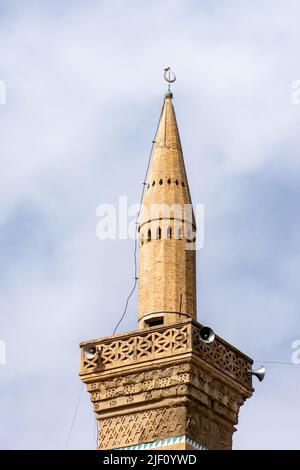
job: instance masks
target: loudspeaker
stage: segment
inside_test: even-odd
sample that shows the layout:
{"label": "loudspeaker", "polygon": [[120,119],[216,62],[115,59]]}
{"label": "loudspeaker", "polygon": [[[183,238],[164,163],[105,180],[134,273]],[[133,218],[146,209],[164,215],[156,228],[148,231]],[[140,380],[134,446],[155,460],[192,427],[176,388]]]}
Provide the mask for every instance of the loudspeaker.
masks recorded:
{"label": "loudspeaker", "polygon": [[84,356],[88,359],[92,359],[96,356],[97,352],[96,346],[92,344],[88,344],[83,347],[83,352]]}
{"label": "loudspeaker", "polygon": [[265,367],[261,366],[259,369],[253,370],[249,370],[248,372],[257,377],[260,382],[262,382],[265,376]]}
{"label": "loudspeaker", "polygon": [[209,343],[213,342],[215,338],[215,334],[213,330],[211,328],[207,327],[202,327],[199,333],[199,337],[202,342]]}

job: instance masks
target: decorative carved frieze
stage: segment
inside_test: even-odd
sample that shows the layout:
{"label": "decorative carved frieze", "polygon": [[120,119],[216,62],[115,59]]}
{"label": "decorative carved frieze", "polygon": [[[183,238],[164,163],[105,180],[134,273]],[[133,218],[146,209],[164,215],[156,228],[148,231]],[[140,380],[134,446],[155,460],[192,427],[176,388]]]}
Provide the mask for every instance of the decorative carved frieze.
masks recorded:
{"label": "decorative carved frieze", "polygon": [[220,338],[216,337],[214,343],[208,344],[199,341],[200,324],[190,320],[170,327],[155,328],[93,342],[97,352],[96,356],[90,359],[82,354],[81,379],[86,383],[99,424],[99,449],[107,449],[125,447],[184,435],[210,449],[230,449],[232,445],[232,438],[238,419],[239,408],[252,393],[251,377],[248,371],[252,365],[252,361]]}
{"label": "decorative carved frieze", "polygon": [[196,322],[190,320],[167,327],[154,328],[151,330],[140,331],[120,336],[116,338],[109,338],[91,343],[96,347],[97,354],[92,358],[86,357],[82,351],[81,375],[91,374],[98,371],[107,370],[132,364],[136,364],[154,359],[172,357],[184,353],[191,353],[202,360],[224,373],[247,388],[251,390],[251,376],[248,371],[252,365],[252,360],[240,352],[217,336],[214,342],[209,344],[200,341],[199,337],[199,333],[201,326]]}
{"label": "decorative carved frieze", "polygon": [[100,446],[102,450],[115,448],[126,447],[168,438],[185,435],[190,439],[194,440],[211,449],[231,449],[232,443],[232,436],[234,428],[224,424],[221,420],[213,416],[206,416],[201,414],[198,409],[193,406],[177,405],[152,409],[122,415],[118,415],[101,419],[100,424],[99,438]]}
{"label": "decorative carved frieze", "polygon": [[247,357],[220,338],[216,338],[215,342],[208,344],[199,340],[200,327],[194,324],[192,330],[193,340],[193,352],[220,370],[224,371],[234,379],[248,387],[251,387],[251,376],[249,373],[249,369],[251,369],[252,364],[252,360]]}
{"label": "decorative carved frieze", "polygon": [[102,419],[100,424],[99,441],[103,450],[107,449],[130,446],[157,440],[185,434],[186,410],[185,406],[173,406],[175,407],[160,408],[142,411],[137,413],[130,413],[125,415],[106,418]]}
{"label": "decorative carved frieze", "polygon": [[228,385],[221,382],[218,378],[188,362],[184,364],[160,367],[146,372],[132,373],[124,369],[124,375],[112,378],[101,379],[96,383],[87,384],[95,412],[100,416],[102,412],[115,413],[127,406],[129,411],[131,407],[142,407],[146,404],[155,406],[165,400],[179,400],[183,402],[187,399],[212,411],[219,416],[223,416],[232,424],[236,424],[240,406],[246,397]]}
{"label": "decorative carved frieze", "polygon": [[214,414],[205,408],[201,410],[192,403],[188,406],[187,425],[187,429],[186,433],[190,439],[196,440],[210,449],[231,449],[232,445],[232,435],[235,429],[230,423],[225,424],[225,421]]}

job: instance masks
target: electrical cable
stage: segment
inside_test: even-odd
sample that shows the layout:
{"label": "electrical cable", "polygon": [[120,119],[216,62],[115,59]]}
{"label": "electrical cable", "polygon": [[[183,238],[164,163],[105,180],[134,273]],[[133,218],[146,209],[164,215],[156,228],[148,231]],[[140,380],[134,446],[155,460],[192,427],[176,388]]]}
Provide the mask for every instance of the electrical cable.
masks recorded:
{"label": "electrical cable", "polygon": [[[137,274],[137,253],[138,225],[138,220],[141,212],[142,206],[145,190],[147,183],[147,178],[150,166],[154,146],[156,142],[155,137],[156,139],[157,134],[163,111],[164,106],[163,104],[160,115],[153,139],[149,156],[146,169],[140,201],[139,209],[136,218],[135,223],[136,227],[135,229],[134,252],[133,256],[134,258],[134,283],[132,288],[126,300],[124,310],[113,331],[112,335],[114,335],[124,318],[127,312],[129,302],[136,288],[138,279]],[[71,426],[68,437],[66,443],[65,449],[67,449],[69,444],[70,439],[72,434],[75,422],[81,399],[83,388],[83,383],[81,387],[76,407]],[[275,364],[286,365],[296,365],[292,362],[266,361],[262,361],[254,360],[255,363]],[[98,422],[96,419],[97,427],[97,447],[98,445]]]}
{"label": "electrical cable", "polygon": [[67,450],[72,433],[76,418],[80,403],[84,384],[82,382],[79,395],[75,411],[72,422],[68,437],[66,442],[65,449],[66,450]]}
{"label": "electrical cable", "polygon": [[275,361],[264,361],[254,360],[255,363],[267,364],[284,365],[298,365],[297,363],[291,362]]}
{"label": "electrical cable", "polygon": [[151,148],[148,160],[147,165],[146,171],[143,183],[143,187],[138,211],[135,222],[135,229],[134,252],[134,283],[132,288],[127,298],[125,303],[125,307],[121,317],[113,331],[113,335],[115,334],[119,326],[123,320],[127,312],[129,301],[134,292],[136,288],[138,279],[137,274],[137,243],[138,235],[137,237],[138,231],[138,220],[141,212],[142,206],[145,190],[147,183],[147,178],[150,166],[154,146],[156,142],[155,138],[157,134],[163,111],[164,107],[163,104],[161,111],[157,126],[155,131],[154,138],[152,142]]}
{"label": "electrical cable", "polygon": [[[155,140],[161,119],[163,111],[164,105],[162,107],[158,123],[155,131],[154,140],[153,138],[147,165],[140,202],[139,209],[136,218],[135,223],[136,227],[135,230],[134,253],[134,284],[126,300],[124,310],[120,319],[116,325],[113,331],[112,335],[114,335],[125,316],[127,312],[129,301],[135,290],[136,289],[138,277],[137,276],[137,248],[138,220],[141,212],[145,189],[148,174],[152,155],[154,146],[156,142]],[[80,403],[83,387],[82,383],[79,395],[69,434],[66,442],[65,451],[68,447],[69,443],[73,430],[76,418]],[[97,441],[98,439],[98,422],[96,419],[97,423]]]}

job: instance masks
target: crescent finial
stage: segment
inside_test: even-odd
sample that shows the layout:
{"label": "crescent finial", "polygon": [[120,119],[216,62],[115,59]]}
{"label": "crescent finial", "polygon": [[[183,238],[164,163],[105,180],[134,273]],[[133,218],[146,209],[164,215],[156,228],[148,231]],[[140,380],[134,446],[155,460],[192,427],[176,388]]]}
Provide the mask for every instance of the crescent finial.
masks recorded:
{"label": "crescent finial", "polygon": [[168,83],[168,90],[166,94],[165,93],[165,98],[173,98],[173,95],[170,88],[170,84],[175,82],[176,81],[176,77],[174,73],[169,66],[164,69],[164,78]]}
{"label": "crescent finial", "polygon": [[168,67],[164,69],[164,78],[170,85],[170,83],[174,83],[176,81],[176,77],[173,71],[172,71],[170,67]]}

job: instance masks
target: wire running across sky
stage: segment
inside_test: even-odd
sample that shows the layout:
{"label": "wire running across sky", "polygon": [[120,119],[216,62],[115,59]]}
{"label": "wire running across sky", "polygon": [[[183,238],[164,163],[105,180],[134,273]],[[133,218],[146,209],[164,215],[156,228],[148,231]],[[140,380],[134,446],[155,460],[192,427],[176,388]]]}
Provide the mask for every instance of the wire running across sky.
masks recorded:
{"label": "wire running across sky", "polygon": [[[132,296],[136,288],[138,279],[137,272],[137,251],[138,229],[138,220],[141,212],[142,204],[144,196],[145,188],[147,184],[147,178],[148,174],[154,146],[156,142],[155,140],[163,111],[163,105],[161,111],[161,112],[152,142],[151,148],[147,163],[147,166],[143,183],[142,193],[140,199],[139,210],[136,217],[135,224],[134,254],[134,281],[133,286],[126,300],[124,310],[113,331],[112,335],[114,335],[124,318],[127,312],[130,299]],[[65,446],[65,450],[67,450],[72,434],[78,411],[80,404],[83,389],[83,385],[82,383],[80,390],[79,396],[72,421],[70,429]],[[97,435],[98,433],[98,424],[97,426]]]}
{"label": "wire running across sky", "polygon": [[[130,300],[135,291],[137,285],[138,277],[138,267],[137,256],[139,225],[139,219],[142,208],[145,190],[147,183],[147,179],[151,161],[153,153],[154,146],[156,142],[156,138],[157,134],[163,111],[164,106],[163,104],[160,115],[152,142],[151,148],[148,159],[147,164],[140,200],[139,209],[136,216],[135,223],[135,228],[134,249],[133,253],[134,265],[134,276],[133,285],[126,299],[124,308],[123,312],[114,329],[112,335],[115,335],[121,323],[125,317],[127,313]],[[82,393],[83,387],[84,385],[82,384],[71,425],[66,443],[65,449],[67,449],[71,438],[78,411],[80,404]],[[282,361],[266,361],[254,360],[254,363],[274,365],[299,365],[294,362]],[[94,439],[96,442],[96,448],[98,441],[98,422],[96,422],[96,426],[94,432]]]}
{"label": "wire running across sky", "polygon": [[137,256],[138,234],[138,230],[139,224],[138,222],[142,207],[143,200],[145,191],[145,188],[147,184],[147,178],[150,166],[152,156],[155,143],[156,143],[156,137],[161,119],[163,111],[163,105],[161,111],[161,112],[152,142],[150,153],[148,159],[146,171],[143,183],[142,193],[141,195],[139,207],[135,222],[135,228],[134,251],[134,283],[132,288],[126,300],[124,310],[116,326],[113,331],[113,335],[115,334],[119,326],[125,317],[128,309],[129,302],[136,288],[138,279],[137,272]]}

